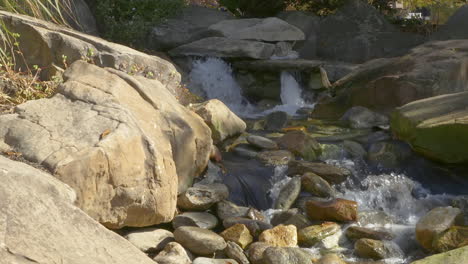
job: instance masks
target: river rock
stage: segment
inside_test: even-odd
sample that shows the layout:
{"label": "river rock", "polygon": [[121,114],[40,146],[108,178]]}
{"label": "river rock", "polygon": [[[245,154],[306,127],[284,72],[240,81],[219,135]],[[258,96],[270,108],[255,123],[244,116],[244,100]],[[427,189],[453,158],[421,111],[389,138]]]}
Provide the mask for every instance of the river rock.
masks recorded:
{"label": "river rock", "polygon": [[174,236],[175,240],[187,249],[196,254],[201,255],[211,255],[219,250],[223,250],[226,246],[226,242],[222,237],[215,233],[209,230],[204,229],[197,227],[184,226],[177,228],[174,232]]}
{"label": "river rock", "polygon": [[[233,150],[234,153],[239,156],[248,159],[252,159],[257,158],[257,157],[259,153],[251,148],[245,146],[239,145],[241,146],[236,146]],[[266,160],[264,159],[266,158],[262,157],[263,160]]]}
{"label": "river rock", "polygon": [[462,146],[468,143],[468,139],[466,132],[468,125],[468,92],[437,96],[422,100],[416,101],[398,108],[393,114],[391,124],[393,133],[399,138],[409,143],[415,151],[420,153],[432,159],[435,159],[447,163],[462,163],[468,161],[468,150]]}
{"label": "river rock", "polygon": [[319,176],[331,184],[338,184],[343,182],[351,175],[351,171],[347,169],[338,167],[324,163],[301,161],[292,160],[294,161],[289,162],[288,167],[288,175],[302,175],[310,172],[315,174]]}
{"label": "river rock", "polygon": [[304,174],[301,178],[301,183],[303,190],[304,190],[316,196],[326,198],[334,196],[335,192],[333,188],[329,185],[329,183],[322,178],[317,175],[309,172]]}
{"label": "river rock", "polygon": [[349,124],[350,127],[358,129],[363,128],[371,128],[375,127],[388,125],[389,121],[388,117],[372,111],[365,107],[355,106],[350,109],[339,119]]}
{"label": "river rock", "polygon": [[216,99],[212,99],[200,104],[191,104],[190,109],[196,113],[201,117],[210,128],[212,132],[212,136],[214,143],[218,143],[226,139],[226,138],[240,134],[244,132],[246,128],[246,123],[230,110],[224,103]]}
{"label": "river rock", "polygon": [[203,211],[209,209],[211,206],[220,201],[228,198],[229,194],[228,188],[223,184],[216,183],[212,184],[204,185],[198,184],[194,186],[187,189],[187,191],[180,195],[177,200],[177,205],[181,208],[187,210],[194,210]]}
{"label": "river rock", "polygon": [[284,226],[286,225],[279,225],[271,229],[266,230],[261,233],[259,237],[259,242],[264,242],[272,246],[277,247],[293,247],[297,246],[297,228],[292,225]]}
{"label": "river rock", "polygon": [[293,177],[280,191],[277,200],[276,199],[274,208],[277,209],[287,210],[292,206],[299,195],[301,190],[301,178],[299,177]]}
{"label": "river rock", "polygon": [[368,150],[368,160],[370,164],[384,167],[385,168],[395,168],[399,166],[404,162],[412,155],[412,151],[410,147],[406,143],[399,141],[386,141],[382,142],[378,142],[371,144]]}
{"label": "river rock", "polygon": [[468,223],[468,195],[462,195],[454,198],[451,203],[452,206],[460,209],[464,214],[465,219],[465,223]]}
{"label": "river rock", "polygon": [[30,101],[16,107],[13,114],[0,116],[0,153],[7,150],[20,152],[25,160],[40,164],[52,171],[56,177],[73,188],[78,194],[77,205],[89,215],[109,228],[120,228],[126,226],[142,227],[170,221],[174,215],[178,190],[183,192],[192,182],[194,177],[198,175],[206,168],[212,143],[209,129],[200,118],[178,103],[175,97],[158,81],[130,75],[109,68],[103,69],[83,61],[78,61],[68,67],[64,74],[65,82],[59,88],[56,95],[51,98]]}
{"label": "river rock", "polygon": [[217,203],[217,216],[222,220],[224,220],[228,218],[237,217],[243,217],[247,216],[249,209],[249,207],[247,207],[239,206],[227,200],[223,200]]}
{"label": "river rock", "polygon": [[359,211],[358,214],[358,220],[357,224],[360,226],[375,225],[385,226],[386,225],[392,224],[395,222],[393,218],[389,215],[382,211],[372,211],[368,210],[366,211]]}
{"label": "river rock", "polygon": [[208,37],[188,44],[182,45],[169,51],[169,54],[176,57],[181,56],[198,56],[209,57],[232,58],[266,59],[271,57],[275,49],[275,45],[261,42],[245,40],[239,40],[220,37]]}
{"label": "river rock", "polygon": [[148,46],[151,50],[166,51],[191,42],[205,37],[208,27],[221,21],[234,18],[232,14],[228,12],[223,12],[213,8],[207,8],[195,5],[189,5],[183,9],[176,15],[165,20],[152,28],[148,38]]}
{"label": "river rock", "polygon": [[320,146],[314,138],[302,131],[291,131],[284,135],[283,137],[279,138],[277,142],[280,147],[288,150],[295,154],[300,156],[307,160],[312,160],[310,161],[316,160],[321,151]]}
{"label": "river rock", "polygon": [[263,262],[270,264],[313,264],[313,256],[309,252],[305,250],[300,248],[288,247],[269,247],[264,251],[263,256]]}
{"label": "river rock", "polygon": [[255,237],[257,237],[265,230],[271,229],[272,225],[268,223],[262,221],[249,219],[250,218],[232,217],[233,218],[228,218],[223,221],[223,225],[226,229],[234,225],[238,224],[242,224],[246,226],[249,230],[251,235]]}
{"label": "river rock", "polygon": [[248,258],[252,264],[264,264],[263,258],[263,254],[266,249],[272,246],[268,244],[263,242],[255,242],[253,243],[252,243],[246,253],[247,253]]}
{"label": "river rock", "polygon": [[203,212],[186,212],[176,216],[173,220],[172,223],[173,228],[176,229],[179,227],[184,226],[194,226],[199,227],[205,229],[211,229],[215,228],[218,224],[218,219],[213,215],[209,213]]}
{"label": "river rock", "polygon": [[155,252],[160,251],[170,242],[174,241],[174,237],[172,233],[168,231],[163,229],[149,228],[145,228],[128,233],[125,237],[126,239],[139,249],[144,252]]}
{"label": "river rock", "polygon": [[294,156],[290,151],[284,150],[274,150],[270,151],[263,151],[259,153],[258,153],[256,157],[263,163],[268,165],[277,166],[286,165],[292,160],[294,160]]}
{"label": "river rock", "polygon": [[242,248],[245,249],[249,244],[253,242],[253,238],[249,230],[245,225],[241,224],[236,224],[232,226],[223,231],[223,232],[219,234],[227,241],[235,242],[237,244]]}
{"label": "river rock", "polygon": [[315,225],[304,228],[298,231],[298,241],[300,246],[305,247],[312,247],[326,238],[338,233],[341,229],[339,225],[335,223],[331,222],[326,222],[320,225]]}
{"label": "river rock", "polygon": [[356,241],[354,249],[357,256],[364,258],[369,258],[377,260],[381,259],[392,258],[399,258],[403,257],[403,253],[399,247],[394,243],[390,241],[385,241],[375,240],[363,238]]}
{"label": "river rock", "polygon": [[227,256],[228,257],[235,260],[240,264],[248,264],[250,263],[245,254],[244,255],[244,250],[237,244],[231,241],[227,241],[227,246],[224,251],[224,252]]}
{"label": "river rock", "polygon": [[141,72],[137,72],[136,75],[143,75],[150,76],[150,71],[156,79],[162,83],[158,85],[165,87],[175,95],[182,78],[172,63],[159,57],[149,55],[119,44],[109,42],[97,37],[89,35],[58,25],[29,17],[2,11],[0,14],[0,20],[3,21],[11,32],[19,33],[18,42],[20,46],[21,54],[22,59],[18,59],[16,63],[18,67],[25,68],[22,62],[27,62],[30,68],[37,64],[41,69],[41,74],[44,79],[50,78],[63,68],[67,68],[64,64],[64,58],[68,67],[74,62],[83,58],[88,58],[94,62],[98,67],[108,67],[127,72],[131,72],[134,67],[141,68]]}
{"label": "river rock", "polygon": [[258,19],[259,18],[227,20],[222,21],[209,27],[209,29],[215,32],[219,35],[232,39],[247,40],[255,40],[269,42],[296,41],[305,40],[305,35],[301,30],[276,17],[268,17],[270,18]]}
{"label": "river rock", "polygon": [[286,126],[290,118],[290,117],[286,112],[280,111],[275,111],[275,112],[268,114],[266,118],[265,119],[265,129],[269,131],[278,131],[282,129],[282,128]]}
{"label": "river rock", "polygon": [[463,246],[468,245],[468,227],[464,226],[453,226],[440,235],[434,240],[433,245],[435,252],[443,252],[455,249]]}
{"label": "river rock", "polygon": [[193,262],[193,264],[239,264],[238,262],[232,259],[217,259],[201,257],[197,257]]}
{"label": "river rock", "polygon": [[270,223],[275,226],[281,224],[293,216],[300,213],[298,208],[293,208],[292,209],[284,210],[282,210],[278,212],[274,212],[271,218]]}
{"label": "river rock", "polygon": [[292,216],[282,223],[284,225],[292,225],[296,226],[297,229],[301,229],[306,227],[312,225],[311,221],[304,215],[302,214],[297,214]]}
{"label": "river rock", "polygon": [[433,244],[436,238],[451,227],[455,225],[463,225],[464,222],[463,215],[460,209],[451,207],[438,207],[433,209],[420,219],[416,225],[416,238],[420,245],[425,249],[430,251],[434,250]]}
{"label": "river rock", "polygon": [[357,142],[349,140],[344,140],[343,143],[343,148],[355,159],[362,159],[366,157],[367,156],[367,152],[362,145]]}
{"label": "river rock", "polygon": [[164,248],[153,260],[157,262],[155,263],[164,264],[173,264],[175,263],[180,264],[192,264],[192,262],[186,251],[179,243],[175,242],[169,242]]}
{"label": "river rock", "polygon": [[267,138],[259,136],[253,135],[251,135],[247,137],[247,141],[252,145],[259,148],[269,150],[274,150],[278,148],[277,144],[273,141]]}
{"label": "river rock", "polygon": [[412,264],[460,264],[465,262],[468,258],[468,246],[464,246],[464,247],[453,250],[447,252],[434,255],[425,258],[411,263]]}
{"label": "river rock", "polygon": [[386,231],[380,230],[376,230],[368,228],[356,226],[350,226],[346,231],[346,237],[351,240],[357,240],[363,238],[365,238],[377,240],[391,240],[395,238],[393,234]]}
{"label": "river rock", "polygon": [[306,212],[309,219],[314,220],[333,221],[344,222],[357,221],[357,209],[358,207],[357,202],[338,198],[333,200],[323,202],[319,201],[310,200],[306,202]]}
{"label": "river rock", "polygon": [[337,254],[329,253],[330,254],[326,254],[321,258],[320,259],[317,264],[347,264],[345,261],[340,258]]}
{"label": "river rock", "polygon": [[254,220],[263,221],[267,220],[266,219],[265,215],[261,212],[258,210],[254,208],[249,208],[248,212],[247,213],[247,218]]}
{"label": "river rock", "polygon": [[61,260],[65,263],[71,263],[86,264],[91,263],[114,264],[155,264],[147,256],[122,237],[99,224],[74,205],[77,197],[72,188],[46,173],[25,164],[10,160],[0,155],[0,178],[2,182],[0,186],[0,226],[1,234],[0,263],[57,263]]}

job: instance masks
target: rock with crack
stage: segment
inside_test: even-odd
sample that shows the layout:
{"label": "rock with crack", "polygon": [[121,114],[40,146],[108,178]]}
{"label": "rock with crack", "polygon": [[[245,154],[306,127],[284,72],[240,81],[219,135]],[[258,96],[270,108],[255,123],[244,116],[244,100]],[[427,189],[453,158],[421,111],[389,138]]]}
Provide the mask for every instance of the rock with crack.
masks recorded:
{"label": "rock with crack", "polygon": [[18,106],[13,114],[0,116],[0,150],[13,150],[22,154],[26,160],[45,166],[59,179],[72,187],[77,193],[77,205],[92,217],[111,229],[127,226],[147,226],[170,221],[174,215],[178,190],[183,192],[192,182],[193,178],[202,172],[207,164],[212,143],[210,130],[199,117],[178,103],[174,96],[158,81],[139,77],[133,77],[113,69],[103,69],[79,60],[70,66],[64,75],[66,81],[58,89],[58,93],[53,98],[30,101]]}
{"label": "rock with crack", "polygon": [[99,224],[74,205],[76,194],[70,187],[48,174],[25,164],[13,161],[0,156],[0,203],[0,263],[67,263],[86,264],[90,263],[113,264],[135,263],[144,264],[155,263],[125,239]]}

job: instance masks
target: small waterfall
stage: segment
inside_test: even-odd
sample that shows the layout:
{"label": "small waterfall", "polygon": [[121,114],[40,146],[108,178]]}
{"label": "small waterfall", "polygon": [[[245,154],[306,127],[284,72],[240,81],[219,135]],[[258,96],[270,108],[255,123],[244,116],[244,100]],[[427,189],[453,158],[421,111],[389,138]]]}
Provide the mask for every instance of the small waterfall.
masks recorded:
{"label": "small waterfall", "polygon": [[190,76],[191,84],[201,89],[208,99],[218,99],[222,101],[234,112],[241,115],[247,115],[252,112],[253,108],[242,95],[242,91],[240,87],[233,76],[231,66],[220,58],[210,58],[212,57],[194,61],[192,70]]}

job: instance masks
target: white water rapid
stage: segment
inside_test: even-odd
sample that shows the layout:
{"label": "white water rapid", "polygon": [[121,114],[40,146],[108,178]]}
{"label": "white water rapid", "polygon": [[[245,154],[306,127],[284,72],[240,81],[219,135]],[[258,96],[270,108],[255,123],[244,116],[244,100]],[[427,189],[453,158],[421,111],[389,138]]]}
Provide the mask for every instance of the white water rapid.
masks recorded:
{"label": "white water rapid", "polygon": [[297,110],[303,107],[311,107],[314,105],[306,104],[302,98],[300,85],[291,73],[285,72],[281,72],[281,100],[282,104],[272,109],[262,112],[258,110],[245,99],[242,95],[242,89],[233,76],[233,71],[230,65],[223,60],[218,58],[204,58],[193,62],[192,70],[190,74],[191,86],[199,88],[208,99],[218,99],[222,101],[233,111],[237,114],[244,117],[257,117],[265,115],[275,111],[284,111],[291,115],[295,114]]}

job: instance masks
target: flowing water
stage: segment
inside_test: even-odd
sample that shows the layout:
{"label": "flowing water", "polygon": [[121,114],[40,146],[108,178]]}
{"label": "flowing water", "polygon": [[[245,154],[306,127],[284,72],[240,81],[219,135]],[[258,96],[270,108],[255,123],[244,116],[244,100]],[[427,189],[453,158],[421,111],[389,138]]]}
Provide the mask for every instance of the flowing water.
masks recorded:
{"label": "flowing water", "polygon": [[[330,164],[349,169],[354,174],[346,182],[336,187],[339,197],[358,202],[360,212],[378,212],[384,216],[379,220],[375,220],[369,223],[357,223],[364,226],[375,228],[384,228],[391,231],[397,236],[394,240],[404,252],[405,257],[385,260],[386,263],[399,264],[405,264],[424,255],[417,244],[415,237],[415,226],[418,219],[433,208],[440,206],[448,206],[453,198],[460,194],[466,194],[468,184],[465,178],[458,176],[465,173],[457,173],[419,157],[412,159],[408,159],[401,167],[390,170],[385,170],[367,165],[363,160],[350,160],[344,158],[340,160],[326,160]],[[239,115],[246,117],[260,117],[274,111],[284,111],[293,115],[300,107],[311,107],[302,98],[301,87],[293,74],[286,72],[281,73],[281,105],[267,111],[260,112],[242,96],[241,88],[233,77],[230,65],[222,60],[215,58],[208,58],[194,62],[191,81],[201,86],[207,98],[216,98],[221,100]],[[251,206],[264,211],[268,219],[276,211],[271,208],[278,196],[281,189],[290,179],[286,174],[287,166],[272,167],[266,166],[257,161],[239,157],[232,153],[223,153],[223,164],[227,173],[221,173],[221,180],[230,188],[230,200],[239,205]],[[350,260],[356,260],[353,254],[353,244],[345,239],[339,243],[343,247],[343,253]],[[320,248],[310,248],[311,252],[319,252]]]}

